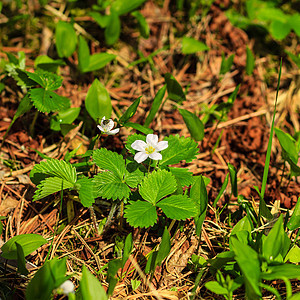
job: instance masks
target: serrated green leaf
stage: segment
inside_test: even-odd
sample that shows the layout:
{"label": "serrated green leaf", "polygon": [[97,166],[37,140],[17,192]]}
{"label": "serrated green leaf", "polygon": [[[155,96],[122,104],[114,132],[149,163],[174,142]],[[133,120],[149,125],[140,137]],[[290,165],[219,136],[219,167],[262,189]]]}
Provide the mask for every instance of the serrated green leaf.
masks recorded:
{"label": "serrated green leaf", "polygon": [[187,195],[173,195],[171,196],[166,198],[157,203],[157,206],[161,208],[168,218],[178,220],[184,220],[188,218],[192,217],[196,215],[197,211],[195,204]]}
{"label": "serrated green leaf", "polygon": [[193,173],[191,172],[187,169],[183,168],[169,167],[170,172],[171,172],[180,183],[182,187],[187,186],[189,186],[194,183],[195,178],[193,177]]}
{"label": "serrated green leaf", "polygon": [[125,112],[121,117],[119,120],[119,122],[123,124],[127,123],[128,120],[135,114],[137,109],[140,102],[141,97],[140,97],[136,99]]}
{"label": "serrated green leaf", "polygon": [[182,40],[182,53],[185,54],[191,54],[196,53],[202,51],[209,50],[209,47],[203,43],[193,38],[188,37],[184,37]]}
{"label": "serrated green leaf", "polygon": [[100,148],[102,149],[98,149],[93,152],[93,159],[97,166],[103,170],[108,170],[115,174],[118,178],[122,181],[126,170],[125,161],[122,156],[105,148]]}
{"label": "serrated green leaf", "polygon": [[144,179],[140,186],[139,192],[143,199],[149,202],[154,205],[161,199],[166,196],[172,193],[176,190],[177,183],[175,177],[169,172],[165,170],[157,170],[149,174]]}
{"label": "serrated green leaf", "polygon": [[146,142],[146,136],[141,134],[135,134],[128,136],[125,146],[130,153],[134,155],[136,151],[137,150],[134,150],[131,146],[133,142],[137,140],[141,140],[145,142]]}
{"label": "serrated green leaf", "polygon": [[185,160],[186,162],[190,162],[194,159],[196,158],[196,154],[198,153],[198,146],[196,142],[190,138],[181,137],[178,135],[174,135],[176,136],[171,135],[171,136],[164,138],[164,140],[168,141],[168,148],[166,149],[161,152],[162,156],[162,160],[158,162],[161,166],[165,166],[179,163],[180,161]]}
{"label": "serrated green leaf", "polygon": [[38,70],[34,73],[26,71],[25,72],[29,78],[37,83],[42,86],[45,90],[49,91],[53,91],[58,89],[62,84],[63,79],[59,76],[51,72],[46,71],[42,70]]}
{"label": "serrated green leaf", "polygon": [[106,293],[99,280],[89,272],[85,265],[83,265],[82,273],[82,277],[80,283],[80,288],[82,299],[88,300],[92,300],[99,299],[104,300],[108,299]]}
{"label": "serrated green leaf", "polygon": [[109,94],[104,85],[97,79],[95,79],[90,87],[86,96],[85,103],[85,105],[86,109],[92,118],[96,121],[101,119],[105,116],[106,119],[109,119],[111,115],[112,108],[111,99]]}
{"label": "serrated green leaf", "polygon": [[130,225],[136,228],[137,227],[149,227],[154,225],[157,221],[157,215],[155,206],[154,206],[149,202],[137,200],[139,201],[129,201],[129,205],[126,206],[125,211],[125,217]]}
{"label": "serrated green leaf", "polygon": [[41,88],[30,89],[29,94],[34,106],[40,111],[45,113],[46,112],[50,112],[64,110],[69,108],[70,106],[70,101],[68,98],[60,96],[55,93],[51,91],[48,91],[42,88]]}
{"label": "serrated green leaf", "polygon": [[136,188],[141,182],[144,178],[146,170],[144,166],[133,161],[134,162],[129,162],[126,166],[126,171],[125,175],[124,180],[126,183],[128,185],[133,188]]}
{"label": "serrated green leaf", "polygon": [[168,94],[168,98],[180,104],[181,103],[186,100],[186,97],[181,86],[174,77],[174,76],[169,73],[168,73],[164,76],[167,87]]}
{"label": "serrated green leaf", "polygon": [[111,8],[108,22],[104,32],[105,36],[105,40],[108,45],[113,45],[119,39],[121,28],[121,24],[119,16],[114,9]]}
{"label": "serrated green leaf", "polygon": [[190,112],[187,110],[183,109],[179,109],[179,111],[190,133],[192,138],[197,141],[201,141],[204,137],[204,126],[201,120],[195,114]]}
{"label": "serrated green leaf", "polygon": [[76,48],[77,42],[77,36],[75,31],[72,25],[68,23],[61,21],[60,20],[56,26],[55,36],[56,42],[56,47],[59,57],[69,57],[72,55]]}
{"label": "serrated green leaf", "polygon": [[164,97],[166,90],[167,87],[166,84],[157,92],[153,101],[153,103],[145,121],[144,126],[148,127],[153,120],[157,112],[158,111]]}
{"label": "serrated green leaf", "polygon": [[129,197],[130,191],[129,187],[116,175],[110,171],[106,171],[98,174],[94,177],[93,182],[94,182],[95,192],[97,197],[101,197],[107,199],[111,199],[115,200],[117,199],[121,200],[125,198],[126,199]]}
{"label": "serrated green leaf", "polygon": [[26,256],[30,254],[36,250],[41,246],[47,243],[47,240],[42,237],[41,235],[35,234],[21,234],[23,235],[19,235],[15,236],[7,241],[1,248],[2,253],[1,254],[2,257],[8,259],[17,259],[17,249],[16,242],[21,246],[23,250],[24,256]]}
{"label": "serrated green leaf", "polygon": [[93,179],[91,178],[84,177],[79,179],[78,178],[76,185],[79,185],[79,198],[81,202],[81,204],[85,207],[90,207],[95,201],[94,190],[94,186]]}
{"label": "serrated green leaf", "polygon": [[62,160],[53,159],[49,159],[45,161],[43,161],[39,164],[35,165],[34,167],[30,173],[30,178],[33,183],[37,185],[38,184],[44,179],[48,176],[52,176],[61,178],[73,184],[75,184],[77,178],[76,173],[76,168],[71,165],[71,164],[66,162]]}
{"label": "serrated green leaf", "polygon": [[41,199],[54,193],[65,189],[74,188],[74,184],[61,178],[55,177],[48,177],[41,181],[39,185],[37,185],[37,190],[36,190],[32,200],[35,201]]}

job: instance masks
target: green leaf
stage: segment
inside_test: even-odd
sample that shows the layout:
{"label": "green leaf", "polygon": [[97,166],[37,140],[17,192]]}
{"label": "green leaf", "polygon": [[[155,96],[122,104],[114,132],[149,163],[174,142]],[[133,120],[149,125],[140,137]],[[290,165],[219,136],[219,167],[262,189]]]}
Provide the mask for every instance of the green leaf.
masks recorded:
{"label": "green leaf", "polygon": [[249,246],[242,243],[234,237],[232,239],[233,250],[235,253],[235,258],[242,272],[244,278],[246,289],[246,296],[250,299],[260,299],[261,293],[259,286],[260,280],[261,282],[260,275],[260,264],[257,253]]}
{"label": "green leaf", "polygon": [[298,150],[296,146],[296,142],[294,138],[292,137],[287,133],[278,128],[275,128],[275,133],[277,137],[282,148],[292,161],[296,164],[297,164],[298,160]]}
{"label": "green leaf", "polygon": [[73,107],[66,110],[59,111],[57,115],[51,116],[50,121],[50,126],[51,130],[53,130],[57,131],[61,130],[61,124],[72,124],[78,116],[80,112],[80,107]]}
{"label": "green leaf", "polygon": [[36,250],[41,246],[47,243],[47,240],[42,237],[41,235],[35,234],[21,234],[23,235],[19,235],[15,236],[7,241],[1,248],[2,251],[1,256],[6,259],[14,259],[16,260],[18,258],[16,242],[21,246],[23,250],[24,256],[26,256],[30,254]]}
{"label": "green leaf", "polygon": [[263,238],[262,249],[262,254],[267,260],[268,261],[273,261],[281,252],[284,247],[285,241],[285,236],[284,238],[285,232],[283,226],[283,218],[281,214],[280,216],[270,231],[268,235],[264,240]]}
{"label": "green leaf", "polygon": [[168,218],[178,220],[184,220],[191,217],[195,216],[197,210],[195,204],[188,196],[184,195],[173,195],[171,196],[166,198],[157,203],[157,206],[161,208]]}
{"label": "green leaf", "polygon": [[142,125],[137,123],[127,122],[122,125],[126,127],[126,128],[130,127],[145,134],[149,134],[153,133],[153,130]]}
{"label": "green leaf", "polygon": [[138,105],[139,105],[141,97],[140,97],[134,101],[121,117],[119,120],[119,122],[123,124],[127,123],[128,120],[136,113]]}
{"label": "green leaf", "polygon": [[290,218],[290,219],[287,224],[288,229],[290,230],[294,230],[300,227],[300,196],[298,199],[292,215]]}
{"label": "green leaf", "polygon": [[300,57],[295,55],[290,52],[286,50],[285,51],[293,62],[298,66],[299,69],[300,67]]}
{"label": "green leaf", "polygon": [[226,59],[224,53],[222,53],[222,59],[220,71],[221,76],[223,74],[225,74],[230,71],[231,68],[233,63],[234,57],[235,55],[233,54],[228,57],[228,59]]}
{"label": "green leaf", "polygon": [[133,248],[133,244],[132,233],[129,233],[126,238],[125,240],[123,252],[122,261],[122,268],[124,268],[125,264],[127,261],[131,253]]}
{"label": "green leaf", "polygon": [[79,179],[78,178],[76,185],[79,185],[79,198],[81,202],[81,204],[85,207],[90,207],[95,202],[94,189],[94,185],[93,180],[92,178],[84,177]]}
{"label": "green leaf", "polygon": [[139,201],[129,201],[129,205],[126,206],[125,211],[125,215],[124,215],[130,225],[136,228],[137,227],[146,227],[146,228],[154,225],[157,221],[157,215],[155,206],[154,206],[149,202],[137,200]]}
{"label": "green leaf", "polygon": [[164,97],[166,90],[167,86],[165,84],[156,94],[154,99],[150,110],[145,121],[144,126],[149,127],[150,124],[153,120],[155,116],[158,111]]}
{"label": "green leaf", "polygon": [[179,109],[179,111],[184,120],[185,123],[190,133],[192,138],[197,141],[201,141],[204,137],[204,126],[201,120],[195,114],[190,112],[187,110],[183,109]]}
{"label": "green leaf", "polygon": [[108,170],[115,174],[122,181],[126,170],[125,161],[122,156],[123,155],[120,155],[115,152],[108,150],[106,148],[102,148],[100,149],[96,149],[93,153],[93,159],[94,161],[100,169],[104,170]]}
{"label": "green leaf", "polygon": [[228,184],[229,174],[229,172],[226,176],[221,188],[215,200],[214,199],[213,207],[217,208],[216,207],[216,206],[219,200],[222,196],[224,192],[225,191]]}
{"label": "green leaf", "polygon": [[237,185],[237,172],[235,167],[229,163],[228,164],[228,168],[230,176],[231,186],[231,190],[233,195],[236,197],[238,196]]}
{"label": "green leaf", "polygon": [[26,267],[26,262],[24,252],[22,246],[17,242],[15,242],[16,247],[17,251],[17,256],[18,272],[23,275],[27,275],[29,273]]}
{"label": "green leaf", "polygon": [[80,282],[80,290],[82,298],[82,299],[87,300],[104,299],[102,300],[108,299],[108,298],[104,289],[98,279],[89,272],[85,265],[83,265],[82,272],[82,276]]}
{"label": "green leaf", "polygon": [[187,99],[186,98],[186,97],[181,86],[174,77],[174,76],[169,73],[168,73],[164,76],[167,87],[168,94],[168,98],[180,104]]}
{"label": "green leaf", "polygon": [[61,21],[60,20],[56,26],[55,36],[56,42],[56,47],[59,57],[69,57],[72,55],[76,48],[77,42],[77,38],[76,33],[72,25],[68,23]]}
{"label": "green leaf", "polygon": [[270,28],[270,32],[273,37],[278,40],[282,40],[283,39],[290,33],[291,29],[292,29],[290,24],[288,22],[284,22],[277,20],[273,20],[271,23]]}
{"label": "green leaf", "polygon": [[54,73],[57,73],[58,71],[59,66],[61,66],[65,65],[65,62],[61,59],[57,59],[55,60],[46,55],[40,55],[35,59],[34,64],[35,69],[42,69],[42,70]]}
{"label": "green leaf", "polygon": [[251,233],[252,227],[250,222],[247,216],[245,216],[235,225],[231,232],[231,236],[237,233],[237,232],[244,231],[244,230],[250,233]]}
{"label": "green leaf", "polygon": [[193,140],[189,138],[181,137],[178,135],[172,136],[174,135],[170,135],[169,137],[164,138],[164,140],[168,141],[168,148],[166,149],[161,152],[162,156],[162,160],[158,162],[161,166],[165,166],[179,163],[180,161],[185,160],[186,162],[190,162],[194,159],[196,158],[196,154],[198,153],[198,147],[197,143]]}
{"label": "green leaf", "polygon": [[262,278],[266,280],[274,280],[279,279],[283,277],[285,277],[289,279],[300,279],[300,265],[288,264],[283,264],[279,265],[275,265],[273,266],[269,265],[266,272],[262,272]]}
{"label": "green leaf", "polygon": [[291,27],[297,35],[299,38],[300,34],[300,14],[298,13],[294,13],[293,15],[289,15],[287,19]]}
{"label": "green leaf", "polygon": [[183,168],[169,167],[169,170],[172,174],[180,183],[182,187],[187,186],[189,186],[194,183],[195,179],[193,176],[193,173],[188,170],[189,169]]}
{"label": "green leaf", "polygon": [[156,258],[155,263],[156,266],[160,266],[163,260],[167,257],[170,252],[171,248],[170,234],[167,228],[168,227],[165,227],[162,238]]}
{"label": "green leaf", "polygon": [[292,263],[297,264],[300,262],[300,248],[295,244],[289,251],[285,257],[284,260],[286,262],[288,261]]}
{"label": "green leaf", "polygon": [[124,182],[125,180],[126,184],[133,188],[136,188],[141,182],[144,178],[146,170],[143,165],[139,164],[134,161],[133,162],[129,162],[126,166],[126,172],[124,178]]}
{"label": "green leaf", "polygon": [[120,259],[113,259],[108,262],[107,279],[108,284],[109,282],[109,288],[108,286],[107,292],[108,296],[111,296],[118,281],[118,278],[116,278],[116,275],[118,271],[122,266],[122,260]]}
{"label": "green leaf", "polygon": [[146,0],[115,0],[112,4],[112,8],[115,10],[118,15],[123,15],[128,13],[134,10],[143,4]]}
{"label": "green leaf", "polygon": [[252,75],[254,69],[255,63],[255,61],[254,56],[251,50],[247,47],[246,50],[247,57],[246,60],[246,72],[248,76]]}
{"label": "green leaf", "polygon": [[84,72],[90,72],[98,70],[104,67],[110,62],[116,58],[116,55],[107,53],[97,53],[95,54],[90,56],[89,59],[89,64],[87,69],[83,69]]}
{"label": "green leaf", "polygon": [[222,295],[226,295],[228,294],[228,290],[220,285],[217,281],[212,281],[205,283],[205,287],[211,291],[212,292],[216,294]]}
{"label": "green leaf", "polygon": [[32,200],[35,201],[39,200],[52,194],[61,191],[65,189],[72,189],[74,188],[74,184],[61,178],[57,177],[48,177],[41,181],[37,186],[37,190],[36,190]]}
{"label": "green leaf", "polygon": [[55,93],[51,91],[46,90],[42,88],[36,88],[29,91],[29,95],[32,101],[34,106],[40,111],[45,113],[45,112],[49,113],[50,112],[64,110],[69,108],[70,106],[70,101],[68,98],[60,96]]}
{"label": "green leaf", "polygon": [[165,170],[157,170],[149,174],[144,179],[140,186],[139,192],[143,199],[149,202],[154,205],[161,199],[166,196],[172,193],[176,190],[176,186],[177,186],[175,178],[171,173]]}
{"label": "green leaf", "polygon": [[117,12],[112,8],[111,8],[108,22],[104,32],[105,36],[105,40],[108,45],[113,45],[119,39],[121,28],[121,24],[119,16]]}
{"label": "green leaf", "polygon": [[42,86],[45,90],[49,91],[53,91],[58,89],[62,84],[63,79],[59,76],[53,73],[46,71],[42,70],[38,70],[34,73],[33,73],[25,71],[25,72],[29,78],[37,83]]}
{"label": "green leaf", "polygon": [[158,251],[153,251],[152,253],[151,251],[147,261],[145,269],[145,274],[147,274],[152,273],[152,275],[155,271],[156,265],[156,259]]}
{"label": "green leaf", "polygon": [[91,11],[93,12],[89,12],[89,14],[97,23],[101,28],[103,28],[107,27],[108,21],[109,23],[110,16],[108,15],[103,15],[97,12]]}
{"label": "green leaf", "polygon": [[85,100],[85,105],[86,109],[92,118],[96,121],[103,118],[109,119],[111,115],[112,109],[111,99],[108,92],[102,83],[97,79],[95,79],[89,89]]}
{"label": "green leaf", "polygon": [[128,199],[130,193],[130,189],[129,188],[118,176],[113,173],[109,172],[111,171],[108,171],[97,174],[94,178],[93,181],[95,189],[95,192],[97,197],[101,197],[107,199],[120,200],[125,199],[123,198]]}
{"label": "green leaf", "polygon": [[193,54],[198,52],[203,51],[209,50],[209,47],[208,47],[203,43],[193,38],[185,37],[183,37],[182,42],[182,53],[185,54]]}
{"label": "green leaf", "polygon": [[79,36],[78,53],[78,66],[80,71],[83,72],[87,72],[84,70],[88,69],[90,61],[90,53],[89,49],[88,44],[85,39],[81,36]]}
{"label": "green leaf", "polygon": [[150,30],[149,26],[144,16],[138,11],[135,11],[130,14],[135,17],[138,23],[139,30],[142,37],[146,39],[149,38]]}
{"label": "green leaf", "polygon": [[65,275],[66,271],[66,258],[64,258],[59,260],[55,258],[45,262],[43,266],[37,271],[27,286],[26,291],[26,299],[42,300],[46,300],[51,299],[52,291],[60,286],[66,279]]}
{"label": "green leaf", "polygon": [[49,159],[45,161],[43,161],[39,164],[34,166],[34,167],[30,173],[30,178],[33,183],[37,185],[38,184],[44,179],[48,176],[57,177],[61,178],[73,184],[75,184],[77,178],[76,173],[76,168],[71,165],[71,164],[66,162],[62,160],[53,159]]}

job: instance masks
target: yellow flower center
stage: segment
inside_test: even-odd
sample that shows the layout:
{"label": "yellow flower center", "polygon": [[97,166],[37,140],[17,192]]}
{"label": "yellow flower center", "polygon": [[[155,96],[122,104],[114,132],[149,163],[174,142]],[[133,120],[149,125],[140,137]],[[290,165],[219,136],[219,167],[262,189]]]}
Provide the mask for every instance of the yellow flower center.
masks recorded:
{"label": "yellow flower center", "polygon": [[154,152],[155,152],[155,148],[151,146],[149,146],[145,148],[146,155],[147,153],[148,155]]}

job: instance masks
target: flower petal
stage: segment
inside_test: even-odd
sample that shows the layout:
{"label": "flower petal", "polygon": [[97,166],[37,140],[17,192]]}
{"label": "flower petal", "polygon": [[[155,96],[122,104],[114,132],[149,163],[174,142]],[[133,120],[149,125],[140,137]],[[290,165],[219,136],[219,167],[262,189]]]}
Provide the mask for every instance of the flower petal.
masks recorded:
{"label": "flower petal", "polygon": [[106,125],[109,132],[110,131],[111,131],[114,126],[114,123],[112,119],[109,119],[109,123]]}
{"label": "flower petal", "polygon": [[140,163],[147,159],[148,157],[149,156],[145,153],[143,152],[139,152],[135,154],[134,159],[136,162]]}
{"label": "flower petal", "polygon": [[118,128],[111,130],[106,133],[109,135],[114,135],[118,133],[120,129]]}
{"label": "flower petal", "polygon": [[158,142],[158,136],[154,134],[148,134],[146,138],[146,140],[147,144],[153,146],[155,149]]}
{"label": "flower petal", "polygon": [[98,129],[103,132],[105,132],[104,128],[100,125],[97,125]]}
{"label": "flower petal", "polygon": [[156,152],[152,153],[148,156],[152,159],[155,160],[161,160],[162,159],[162,155],[160,153]]}
{"label": "flower petal", "polygon": [[160,141],[156,146],[156,150],[159,151],[165,150],[168,146],[168,141]]}
{"label": "flower petal", "polygon": [[138,140],[134,141],[131,145],[131,147],[135,150],[145,152],[145,148],[147,145],[144,141],[140,140]]}

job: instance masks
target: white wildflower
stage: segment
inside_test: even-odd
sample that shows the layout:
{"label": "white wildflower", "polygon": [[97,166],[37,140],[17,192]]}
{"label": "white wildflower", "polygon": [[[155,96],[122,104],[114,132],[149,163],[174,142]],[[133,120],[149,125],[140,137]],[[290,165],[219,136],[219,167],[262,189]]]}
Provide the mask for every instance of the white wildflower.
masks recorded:
{"label": "white wildflower", "polygon": [[99,129],[101,131],[106,134],[110,135],[114,135],[118,133],[119,132],[119,128],[113,129],[114,125],[114,123],[112,119],[105,119],[105,116],[104,116],[101,121],[101,124],[97,126]]}
{"label": "white wildflower", "polygon": [[168,146],[168,142],[166,141],[162,141],[158,142],[158,136],[154,134],[148,134],[146,138],[146,142],[139,140],[134,141],[131,146],[133,149],[138,151],[140,151],[135,154],[134,159],[139,163],[143,162],[144,161],[149,157],[151,159],[156,160],[160,160],[162,159],[162,155],[158,152],[163,150],[167,148]]}
{"label": "white wildflower", "polygon": [[61,293],[65,295],[67,295],[71,293],[74,293],[75,291],[75,287],[72,281],[71,280],[67,280],[60,285],[59,290],[61,290]]}

